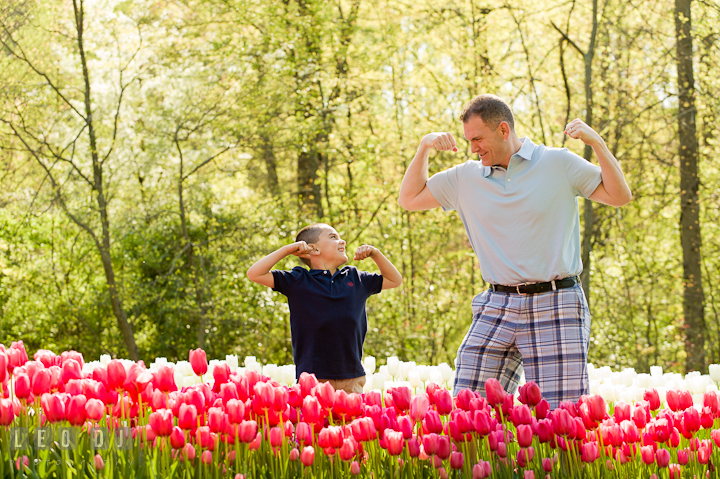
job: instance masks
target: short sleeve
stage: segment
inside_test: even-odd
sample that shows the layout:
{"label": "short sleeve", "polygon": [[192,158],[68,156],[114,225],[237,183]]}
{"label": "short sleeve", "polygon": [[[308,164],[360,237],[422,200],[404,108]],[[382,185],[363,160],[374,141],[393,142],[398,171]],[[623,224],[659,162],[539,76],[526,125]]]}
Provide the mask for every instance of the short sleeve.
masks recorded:
{"label": "short sleeve", "polygon": [[382,292],[382,288],[384,277],[380,274],[367,272],[358,270],[357,272],[358,276],[359,282],[365,290],[368,296]]}
{"label": "short sleeve", "polygon": [[601,170],[599,166],[595,165],[569,150],[565,150],[563,156],[563,164],[567,179],[574,190],[576,196],[580,196],[587,198],[593,193],[602,181]]}
{"label": "short sleeve", "polygon": [[459,182],[458,183],[459,173],[459,168],[463,165],[457,165],[447,170],[439,172],[432,176],[427,182],[427,186],[435,199],[440,203],[444,211],[449,211],[456,210]]}
{"label": "short sleeve", "polygon": [[288,296],[288,292],[290,291],[292,286],[297,280],[298,275],[294,268],[292,271],[278,270],[272,270],[271,273],[273,274],[274,284],[273,290]]}

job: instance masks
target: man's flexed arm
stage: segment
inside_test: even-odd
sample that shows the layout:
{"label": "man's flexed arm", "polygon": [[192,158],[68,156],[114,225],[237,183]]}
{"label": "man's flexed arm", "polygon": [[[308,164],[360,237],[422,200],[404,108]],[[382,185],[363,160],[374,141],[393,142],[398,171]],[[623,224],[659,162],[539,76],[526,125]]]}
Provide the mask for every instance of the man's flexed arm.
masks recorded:
{"label": "man's flexed arm", "polygon": [[426,184],[428,179],[428,161],[430,150],[434,148],[439,151],[457,151],[456,143],[451,133],[445,132],[437,132],[426,135],[421,141],[416,154],[406,172],[401,185],[398,202],[400,206],[407,210],[427,210],[442,206],[433,196]]}
{"label": "man's flexed arm", "polygon": [[632,194],[622,171],[619,163],[598,133],[580,119],[575,119],[566,126],[565,133],[572,138],[580,140],[592,147],[597,157],[601,169],[602,181],[593,193],[589,196],[591,200],[619,208],[630,202],[632,198]]}

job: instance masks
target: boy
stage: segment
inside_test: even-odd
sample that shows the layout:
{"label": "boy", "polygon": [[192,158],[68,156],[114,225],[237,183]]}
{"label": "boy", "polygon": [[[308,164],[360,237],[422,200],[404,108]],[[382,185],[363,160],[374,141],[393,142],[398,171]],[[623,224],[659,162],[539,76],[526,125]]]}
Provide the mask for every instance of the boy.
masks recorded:
{"label": "boy", "polygon": [[[402,285],[402,277],[392,263],[375,247],[363,244],[355,251],[354,261],[372,258],[380,269],[380,274],[359,271],[353,266],[340,267],[348,261],[345,249],[345,243],[335,229],[328,225],[319,223],[307,226],[297,234],[296,242],[281,248],[258,261],[247,272],[248,278],[254,282],[266,286],[287,296],[290,310],[291,336],[297,378],[303,372],[313,373],[321,381],[329,381],[336,390],[343,389],[347,392],[362,393],[365,382],[365,373],[361,362],[363,345],[367,329],[366,300],[369,296]],[[276,263],[291,254],[298,256],[311,270],[296,266],[290,271],[270,270]]]}

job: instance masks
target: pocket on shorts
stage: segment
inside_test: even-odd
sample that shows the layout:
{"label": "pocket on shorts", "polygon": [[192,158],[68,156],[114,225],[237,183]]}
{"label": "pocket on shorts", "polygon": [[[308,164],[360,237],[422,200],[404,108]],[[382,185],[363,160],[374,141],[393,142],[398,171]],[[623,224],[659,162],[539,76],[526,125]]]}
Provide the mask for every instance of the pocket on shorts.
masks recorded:
{"label": "pocket on shorts", "polygon": [[484,290],[473,298],[471,302],[471,307],[473,320],[475,320],[478,316],[485,308],[489,301],[489,296],[492,292],[489,290]]}

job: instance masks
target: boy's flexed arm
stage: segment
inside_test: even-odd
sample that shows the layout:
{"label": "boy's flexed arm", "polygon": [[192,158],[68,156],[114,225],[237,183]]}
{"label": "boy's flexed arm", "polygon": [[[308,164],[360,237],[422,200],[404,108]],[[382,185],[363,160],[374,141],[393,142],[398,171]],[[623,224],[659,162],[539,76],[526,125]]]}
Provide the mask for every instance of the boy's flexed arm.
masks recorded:
{"label": "boy's flexed arm", "polygon": [[300,241],[282,247],[261,259],[248,269],[247,276],[250,280],[259,284],[272,288],[275,286],[273,274],[270,271],[279,261],[291,254],[298,256],[304,256],[314,250],[304,241]]}
{"label": "boy's flexed arm", "polygon": [[383,279],[382,290],[395,288],[401,285],[403,281],[402,276],[393,264],[384,256],[380,250],[375,247],[368,245],[362,245],[355,251],[354,260],[357,261],[370,257],[374,260],[379,269]]}

